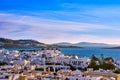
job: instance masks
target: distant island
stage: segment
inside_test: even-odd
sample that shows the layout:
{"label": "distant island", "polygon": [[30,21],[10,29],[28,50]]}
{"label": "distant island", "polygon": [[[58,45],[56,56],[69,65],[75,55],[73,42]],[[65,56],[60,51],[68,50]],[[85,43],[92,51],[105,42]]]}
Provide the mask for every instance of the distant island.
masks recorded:
{"label": "distant island", "polygon": [[116,47],[115,47],[105,48],[106,49],[120,49],[120,46]]}
{"label": "distant island", "polygon": [[67,46],[72,46],[85,47],[115,47],[116,45],[107,44],[103,43],[97,43],[85,42],[73,43],[75,44],[66,42],[62,42],[60,43],[56,43],[52,45],[56,45]]}

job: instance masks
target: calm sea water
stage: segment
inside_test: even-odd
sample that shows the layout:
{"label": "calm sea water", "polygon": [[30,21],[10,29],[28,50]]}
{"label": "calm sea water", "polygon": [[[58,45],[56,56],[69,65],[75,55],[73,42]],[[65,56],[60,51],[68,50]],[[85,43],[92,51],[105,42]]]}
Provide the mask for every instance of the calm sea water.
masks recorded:
{"label": "calm sea water", "polygon": [[[60,49],[62,52],[63,53],[66,55],[73,56],[73,55],[77,55],[79,57],[87,57],[91,58],[91,57],[93,54],[98,57],[100,58],[102,53],[104,56],[105,57],[113,57],[115,59],[120,59],[120,49],[106,49],[98,48],[90,47],[88,48],[60,48]],[[18,50],[21,48],[7,48],[10,50]],[[32,50],[36,49],[37,50],[41,50],[41,48],[29,48],[30,50],[33,49]]]}
{"label": "calm sea water", "polygon": [[91,57],[93,54],[99,58],[101,57],[101,53],[102,55],[103,53],[104,57],[113,57],[115,59],[120,59],[120,49],[106,49],[100,48],[96,48],[90,47],[92,48],[62,48],[61,50],[64,54],[72,56],[70,55],[77,55],[79,57],[87,57],[91,58]]}

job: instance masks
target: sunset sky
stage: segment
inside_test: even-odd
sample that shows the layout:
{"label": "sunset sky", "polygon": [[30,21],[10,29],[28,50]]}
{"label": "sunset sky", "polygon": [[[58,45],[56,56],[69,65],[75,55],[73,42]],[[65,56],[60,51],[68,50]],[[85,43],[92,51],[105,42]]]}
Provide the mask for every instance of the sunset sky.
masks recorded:
{"label": "sunset sky", "polygon": [[120,44],[120,0],[0,0],[0,37],[8,38],[13,39],[32,39],[47,43],[67,42],[77,43],[78,42],[92,42],[103,43],[116,44]]}

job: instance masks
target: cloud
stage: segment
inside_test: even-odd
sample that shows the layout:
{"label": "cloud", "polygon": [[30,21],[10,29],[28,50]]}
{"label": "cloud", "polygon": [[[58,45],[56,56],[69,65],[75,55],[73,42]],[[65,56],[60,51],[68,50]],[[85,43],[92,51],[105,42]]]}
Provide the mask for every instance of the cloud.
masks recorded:
{"label": "cloud", "polygon": [[[4,13],[0,13],[0,32],[1,32],[0,36],[3,37],[15,39],[33,39],[38,40],[44,42],[51,43],[67,41],[68,42],[74,42],[85,41],[98,42],[99,40],[105,42],[109,42],[116,41],[116,43],[120,42],[115,39],[109,40],[112,38],[108,37],[104,37],[104,36],[91,34],[91,32],[97,31],[108,30],[112,30],[119,31],[120,29],[116,29],[108,26],[96,24],[84,23],[80,22],[66,21],[59,20],[45,19],[40,17],[21,15],[12,14]],[[76,34],[72,34],[75,32],[76,32]],[[120,40],[119,38],[118,40]],[[87,34],[84,34],[85,33]]]}

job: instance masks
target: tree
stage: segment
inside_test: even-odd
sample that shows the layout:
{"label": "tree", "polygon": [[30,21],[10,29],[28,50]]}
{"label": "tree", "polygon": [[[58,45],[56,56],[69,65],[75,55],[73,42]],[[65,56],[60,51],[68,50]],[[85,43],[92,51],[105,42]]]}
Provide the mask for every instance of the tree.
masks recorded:
{"label": "tree", "polygon": [[76,68],[70,64],[67,65],[70,66],[70,70],[73,70],[71,71],[76,70]]}
{"label": "tree", "polygon": [[91,62],[88,66],[88,68],[93,68],[94,70],[98,70],[99,69],[99,65],[97,65],[95,61],[91,61]]}
{"label": "tree", "polygon": [[98,70],[99,69],[99,65],[100,61],[95,55],[92,55],[91,61],[89,65],[88,64],[88,68],[93,68],[94,70]]}
{"label": "tree", "polygon": [[106,70],[114,70],[116,68],[114,64],[109,64],[111,63],[102,62],[104,63],[100,64],[100,68]]}
{"label": "tree", "polygon": [[103,63],[104,61],[104,54],[101,54],[101,59]]}
{"label": "tree", "polygon": [[88,64],[88,68],[93,68],[94,70],[98,70],[100,68],[106,70],[113,70],[117,67],[113,64],[105,61],[108,61],[112,59],[113,60],[111,57],[108,57],[104,59],[105,58],[101,57],[103,58],[102,61],[98,59],[98,58],[93,55],[92,56],[91,61],[89,65]]}
{"label": "tree", "polygon": [[8,65],[7,64],[6,62],[0,62],[0,66],[4,65]]}
{"label": "tree", "polygon": [[54,71],[54,68],[52,67],[50,67],[50,71]]}
{"label": "tree", "polygon": [[111,62],[109,61],[114,62],[113,58],[112,57],[108,57],[103,60],[106,62]]}
{"label": "tree", "polygon": [[99,58],[97,58],[93,53],[91,60],[92,61],[100,61]]}

